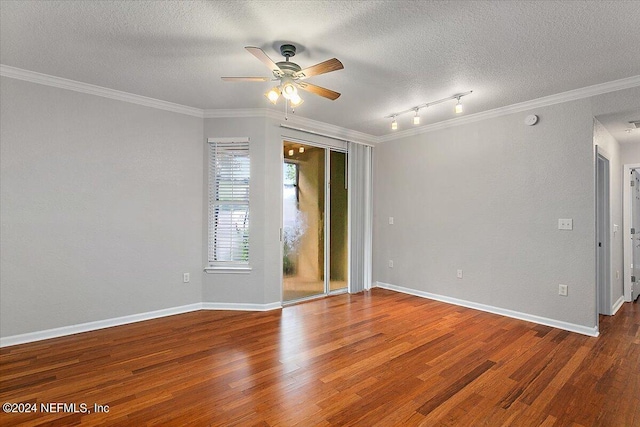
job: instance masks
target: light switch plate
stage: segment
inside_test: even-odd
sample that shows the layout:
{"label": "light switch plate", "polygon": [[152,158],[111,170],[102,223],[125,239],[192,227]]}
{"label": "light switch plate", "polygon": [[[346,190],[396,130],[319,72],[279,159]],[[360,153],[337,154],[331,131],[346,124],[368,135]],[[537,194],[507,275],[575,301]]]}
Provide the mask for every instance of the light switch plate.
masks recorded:
{"label": "light switch plate", "polygon": [[394,223],[394,217],[389,217],[388,223],[391,225],[395,224]]}
{"label": "light switch plate", "polygon": [[573,230],[573,220],[569,218],[570,219],[558,219],[558,229],[561,230]]}

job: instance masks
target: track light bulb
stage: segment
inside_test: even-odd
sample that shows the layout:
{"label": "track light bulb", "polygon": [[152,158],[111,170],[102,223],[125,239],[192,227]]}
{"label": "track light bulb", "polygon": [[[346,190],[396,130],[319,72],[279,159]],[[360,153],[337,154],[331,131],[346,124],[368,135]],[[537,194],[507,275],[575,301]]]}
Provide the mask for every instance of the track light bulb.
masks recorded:
{"label": "track light bulb", "polygon": [[391,124],[391,129],[393,130],[397,130],[398,126],[396,119],[394,118]]}
{"label": "track light bulb", "polygon": [[419,125],[420,123],[420,116],[418,114],[418,109],[416,109],[415,112],[415,114],[413,118],[413,124],[415,125]]}
{"label": "track light bulb", "polygon": [[269,101],[275,105],[277,102],[279,98],[280,94],[280,90],[276,87],[275,87],[266,92],[265,95]]}
{"label": "track light bulb", "polygon": [[294,152],[293,148],[292,150],[291,148],[288,152],[289,156],[293,156]]}
{"label": "track light bulb", "polygon": [[305,148],[301,146],[300,148],[299,146],[299,153],[304,153],[305,149]]}
{"label": "track light bulb", "polygon": [[460,100],[460,97],[457,98],[457,103],[455,107],[455,113],[458,114],[462,113],[463,111],[463,107]]}

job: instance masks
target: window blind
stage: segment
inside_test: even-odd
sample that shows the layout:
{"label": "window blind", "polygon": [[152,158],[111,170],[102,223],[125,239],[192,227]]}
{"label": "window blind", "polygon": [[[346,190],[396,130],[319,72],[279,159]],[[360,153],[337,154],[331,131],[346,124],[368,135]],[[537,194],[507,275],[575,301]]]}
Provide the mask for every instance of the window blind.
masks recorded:
{"label": "window blind", "polygon": [[208,243],[208,261],[210,266],[222,266],[247,265],[249,261],[249,208],[250,174],[249,142],[247,138],[228,139],[209,139],[209,205],[208,220],[209,224]]}

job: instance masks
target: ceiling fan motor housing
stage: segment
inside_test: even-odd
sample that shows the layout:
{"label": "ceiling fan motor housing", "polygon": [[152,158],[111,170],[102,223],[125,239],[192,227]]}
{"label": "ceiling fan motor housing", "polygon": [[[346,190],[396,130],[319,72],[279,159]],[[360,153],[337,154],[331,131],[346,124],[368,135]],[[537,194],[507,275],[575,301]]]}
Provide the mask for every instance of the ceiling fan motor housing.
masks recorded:
{"label": "ceiling fan motor housing", "polygon": [[280,48],[281,55],[288,59],[289,58],[295,56],[296,52],[296,48],[294,45],[290,44],[282,44]]}

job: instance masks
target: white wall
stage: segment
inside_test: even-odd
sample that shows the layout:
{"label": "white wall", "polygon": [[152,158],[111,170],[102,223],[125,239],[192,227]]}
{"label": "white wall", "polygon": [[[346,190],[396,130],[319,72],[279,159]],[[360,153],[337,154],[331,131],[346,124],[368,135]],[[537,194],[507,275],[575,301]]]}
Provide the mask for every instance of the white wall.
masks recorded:
{"label": "white wall", "polygon": [[[609,160],[610,203],[610,236],[611,256],[610,261],[611,269],[610,281],[611,285],[610,292],[610,299],[611,303],[605,314],[613,314],[615,305],[623,296],[623,274],[624,270],[623,265],[623,233],[622,188],[622,171],[623,165],[620,151],[620,145],[598,120],[594,118],[594,136],[593,143],[598,146],[598,151]],[[614,233],[614,225],[618,225],[618,231]]]}
{"label": "white wall", "polygon": [[[591,108],[587,101],[575,101],[383,143],[376,148],[374,200],[374,280],[389,284],[585,326],[595,327],[593,161]],[[558,218],[573,218],[574,231],[559,231],[557,225]],[[539,123],[531,128],[523,123],[524,116],[533,113],[540,115]],[[568,297],[557,296],[559,283],[569,285]],[[456,279],[456,269],[463,269],[463,279]],[[394,225],[388,225],[388,216],[394,216]],[[394,268],[388,268],[388,259],[394,260]]]}
{"label": "white wall", "polygon": [[[574,325],[576,330],[592,330],[597,324],[595,282],[595,216],[593,116],[628,110],[639,107],[640,87],[582,99],[386,142],[376,147],[374,185],[374,280],[418,293],[428,293],[522,314],[526,317],[537,316],[558,323]],[[574,231],[557,230],[558,218],[573,218]],[[523,119],[527,114],[539,114],[540,122],[532,127],[524,126]],[[557,294],[560,282],[569,286],[569,295],[563,298]],[[463,269],[464,279],[456,279],[456,269]],[[394,226],[387,223],[390,216],[395,218]],[[387,267],[390,259],[394,260],[394,268]]]}
{"label": "white wall", "polygon": [[[1,138],[1,238],[0,333],[3,337],[201,302],[202,178],[202,119],[113,100],[3,77],[1,81],[0,122]],[[191,283],[182,284],[182,272],[191,272]]]}
{"label": "white wall", "polygon": [[[207,138],[228,137],[250,137],[251,176],[250,189],[250,231],[249,252],[251,271],[246,273],[230,273],[226,272],[204,273],[203,278],[203,302],[261,304],[275,302],[281,299],[266,300],[264,295],[265,279],[265,243],[264,234],[266,213],[265,208],[265,188],[266,184],[265,173],[266,164],[263,160],[266,156],[265,120],[256,118],[226,118],[222,119],[204,119],[204,142]],[[201,224],[202,230],[202,266],[207,266],[207,247],[208,225],[206,220]],[[203,192],[203,218],[208,218],[208,176],[204,173]],[[203,142],[203,167],[208,170],[208,145]]]}
{"label": "white wall", "polygon": [[640,164],[640,143],[625,143],[620,145],[620,150],[621,160],[623,164]]}

